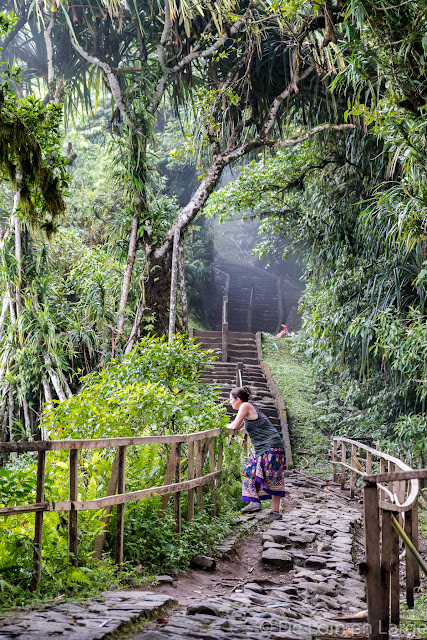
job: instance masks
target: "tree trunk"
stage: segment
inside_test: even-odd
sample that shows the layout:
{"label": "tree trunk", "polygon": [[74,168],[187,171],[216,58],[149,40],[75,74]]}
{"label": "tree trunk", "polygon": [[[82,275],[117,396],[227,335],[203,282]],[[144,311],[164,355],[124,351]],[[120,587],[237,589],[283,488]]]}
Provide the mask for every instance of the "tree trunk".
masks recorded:
{"label": "tree trunk", "polygon": [[28,403],[25,397],[23,397],[23,401],[22,403],[24,415],[24,418],[25,430],[27,438],[30,439],[32,435],[31,430],[31,424],[29,412],[29,408]]}
{"label": "tree trunk", "polygon": [[50,388],[49,383],[46,377],[44,375],[42,378],[42,383],[44,391],[45,401],[48,406],[51,407],[53,406],[52,397]]}
{"label": "tree trunk", "polygon": [[59,400],[62,402],[66,400],[66,397],[61,387],[60,380],[55,372],[52,368],[51,364],[51,360],[49,356],[45,354],[44,359],[51,381]]}
{"label": "tree trunk", "polygon": [[181,303],[182,313],[182,320],[183,326],[186,332],[188,332],[188,304],[186,288],[185,274],[185,270],[184,249],[183,238],[179,245],[179,262],[180,284]]}
{"label": "tree trunk", "polygon": [[9,309],[10,303],[10,298],[9,291],[6,291],[4,295],[1,314],[0,317],[0,341],[2,340],[4,333],[5,323],[8,307]]}
{"label": "tree trunk", "polygon": [[15,307],[15,303],[11,292],[12,287],[9,291],[9,296],[10,316],[11,322],[13,325],[15,324],[17,319]]}
{"label": "tree trunk", "polygon": [[141,334],[141,326],[144,310],[145,305],[144,296],[142,296],[139,306],[136,313],[134,323],[127,343],[125,347],[125,354],[129,354],[136,342],[139,338]]}
{"label": "tree trunk", "polygon": [[131,231],[129,241],[129,246],[126,267],[123,279],[122,290],[119,306],[119,311],[117,327],[117,331],[120,335],[123,331],[125,316],[125,309],[127,302],[132,276],[136,253],[137,247],[138,225],[138,217],[136,214],[132,219]]}
{"label": "tree trunk", "polygon": [[71,399],[73,395],[73,394],[64,375],[62,375],[61,378],[62,382],[65,392],[67,399]]}
{"label": "tree trunk", "polygon": [[[2,404],[1,402],[0,411],[1,435],[0,441],[3,442],[7,441],[6,434],[7,410],[9,395],[9,383],[3,390]],[[3,452],[0,456],[0,466],[4,466],[7,462],[8,458],[8,452]]]}
{"label": "tree trunk", "polygon": [[167,253],[165,257],[158,259],[153,258],[147,265],[148,275],[145,284],[145,309],[147,314],[155,316],[153,322],[154,326],[153,331],[158,335],[167,335],[169,327],[168,318],[168,311],[170,300],[170,270],[171,254]]}
{"label": "tree trunk", "polygon": [[11,441],[13,437],[14,427],[14,401],[12,391],[9,387],[8,400],[8,425],[10,436]]}
{"label": "tree trunk", "polygon": [[14,196],[13,209],[11,220],[11,226],[14,232],[15,238],[15,257],[18,268],[18,281],[16,295],[16,315],[19,316],[22,305],[21,300],[22,272],[22,245],[21,226],[19,217],[16,213],[20,203],[21,196],[22,178],[21,172],[19,169],[16,176],[16,191]]}
{"label": "tree trunk", "polygon": [[172,262],[170,292],[169,317],[169,331],[168,335],[169,343],[172,342],[176,327],[176,316],[177,294],[178,257],[178,246],[180,242],[180,237],[179,230],[176,230],[174,236]]}

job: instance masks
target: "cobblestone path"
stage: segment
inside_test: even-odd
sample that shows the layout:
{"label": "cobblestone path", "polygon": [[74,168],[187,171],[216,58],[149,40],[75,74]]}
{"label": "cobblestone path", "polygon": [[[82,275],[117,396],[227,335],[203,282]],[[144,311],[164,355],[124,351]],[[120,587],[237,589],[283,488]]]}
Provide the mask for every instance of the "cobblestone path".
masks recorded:
{"label": "cobblestone path", "polygon": [[[353,533],[361,522],[361,507],[355,502],[350,502],[334,488],[325,489],[320,482],[295,472],[287,478],[287,489],[294,505],[283,516],[283,520],[274,522],[263,532],[259,550],[259,567],[269,568],[268,579],[258,579],[256,567],[241,587],[226,595],[201,600],[183,609],[178,607],[179,589],[174,597],[160,592],[134,591],[108,592],[97,598],[77,604],[69,603],[45,605],[34,611],[18,611],[0,616],[0,639],[34,640],[38,638],[59,638],[63,640],[92,640],[110,637],[126,623],[155,617],[158,621],[135,635],[127,632],[124,637],[136,640],[163,640],[203,638],[207,640],[286,640],[309,640],[324,632],[356,638],[364,633],[363,624],[332,619],[356,614],[366,609],[364,582],[357,572],[353,558]],[[172,610],[172,615],[166,613],[160,614],[164,607]]]}
{"label": "cobblestone path", "polygon": [[353,558],[353,533],[361,523],[361,508],[357,503],[348,501],[339,491],[322,488],[320,483],[297,473],[288,477],[286,486],[296,506],[283,515],[283,520],[272,523],[263,534],[260,562],[272,569],[269,580],[258,580],[250,575],[242,590],[189,605],[185,612],[179,611],[163,624],[131,637],[135,640],[171,640],[175,638],[186,640],[202,637],[206,640],[303,640],[308,640],[325,633],[345,637],[366,637],[363,620],[350,622],[333,618],[350,618],[366,609],[364,580],[358,575]]}

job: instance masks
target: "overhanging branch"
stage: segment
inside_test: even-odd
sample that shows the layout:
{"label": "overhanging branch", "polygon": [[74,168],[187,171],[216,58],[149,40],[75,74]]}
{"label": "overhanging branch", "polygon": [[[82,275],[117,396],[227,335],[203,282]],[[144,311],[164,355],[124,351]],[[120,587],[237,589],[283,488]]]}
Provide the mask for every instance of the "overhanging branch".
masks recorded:
{"label": "overhanging branch", "polygon": [[176,230],[182,232],[192,221],[205,204],[208,198],[215,188],[222,174],[223,169],[232,162],[242,157],[254,149],[265,147],[284,148],[295,146],[322,131],[342,131],[354,129],[356,125],[349,123],[338,125],[329,123],[325,123],[314,127],[301,134],[285,140],[273,140],[265,139],[259,136],[235,149],[218,155],[211,166],[206,177],[202,181],[193,197],[179,215],[165,236],[162,245],[155,250],[154,255],[157,259],[162,258],[168,250]]}

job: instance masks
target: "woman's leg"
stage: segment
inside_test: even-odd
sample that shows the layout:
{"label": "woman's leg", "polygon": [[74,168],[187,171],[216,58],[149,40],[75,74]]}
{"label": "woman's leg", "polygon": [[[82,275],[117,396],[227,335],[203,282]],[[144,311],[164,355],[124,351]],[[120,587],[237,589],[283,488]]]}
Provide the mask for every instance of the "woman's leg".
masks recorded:
{"label": "woman's leg", "polygon": [[280,511],[280,496],[274,495],[272,497],[272,510],[278,512]]}

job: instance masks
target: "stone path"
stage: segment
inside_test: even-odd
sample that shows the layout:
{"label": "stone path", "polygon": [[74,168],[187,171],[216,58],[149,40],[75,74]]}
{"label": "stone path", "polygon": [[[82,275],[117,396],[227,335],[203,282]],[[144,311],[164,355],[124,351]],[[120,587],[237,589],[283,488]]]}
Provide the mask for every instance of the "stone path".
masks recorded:
{"label": "stone path", "polygon": [[77,603],[48,604],[40,607],[35,610],[20,610],[0,616],[0,640],[7,639],[32,640],[48,638],[60,638],[66,640],[97,640],[108,637],[111,633],[132,622],[147,618],[151,618],[161,612],[164,607],[176,604],[176,600],[166,595],[156,593],[137,591],[124,591],[120,592],[105,592],[100,597]]}
{"label": "stone path", "polygon": [[136,640],[161,640],[203,638],[207,640],[247,640],[282,639],[309,640],[323,633],[350,634],[352,638],[365,635],[362,621],[349,623],[331,618],[351,617],[366,610],[364,581],[357,572],[353,558],[353,532],[361,523],[361,509],[357,503],[350,502],[332,489],[325,491],[320,484],[296,473],[287,479],[287,489],[297,505],[283,516],[283,520],[272,523],[264,533],[261,562],[272,570],[270,579],[260,581],[250,577],[241,590],[236,590],[230,594],[202,601],[187,608],[185,612],[178,612],[162,625],[154,625],[152,629],[132,637]]}
{"label": "stone path", "polygon": [[[128,631],[125,636],[134,640],[163,640],[201,638],[208,640],[259,640],[270,639],[310,640],[323,632],[339,633],[352,626],[353,639],[363,632],[362,625],[331,619],[342,616],[351,616],[366,609],[364,582],[357,572],[353,558],[353,532],[361,522],[361,509],[357,502],[350,502],[335,488],[324,489],[321,482],[296,473],[289,476],[286,483],[293,505],[283,516],[283,520],[272,523],[263,533],[259,551],[259,562],[240,587],[225,595],[199,601],[182,610],[177,607],[178,588],[174,597],[158,591],[152,592],[135,591],[107,592],[98,598],[80,603],[46,604],[33,611],[21,610],[0,616],[0,639],[31,640],[56,637],[65,640],[92,640],[110,637],[123,626],[135,621],[158,618],[145,632],[133,635]],[[161,610],[175,608],[170,618]],[[230,544],[224,544],[223,552],[230,552]],[[259,513],[253,519],[259,521]]]}

